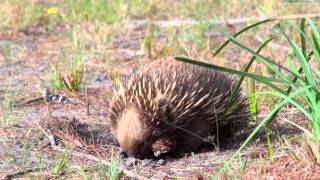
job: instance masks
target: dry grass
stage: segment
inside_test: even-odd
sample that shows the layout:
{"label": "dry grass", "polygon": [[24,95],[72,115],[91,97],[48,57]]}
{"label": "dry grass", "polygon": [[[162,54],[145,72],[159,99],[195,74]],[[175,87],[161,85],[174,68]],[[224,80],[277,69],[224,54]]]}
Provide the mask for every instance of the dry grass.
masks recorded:
{"label": "dry grass", "polygon": [[[0,114],[8,114],[17,118],[16,122],[5,126],[0,123],[0,159],[0,176],[35,178],[89,178],[95,179],[124,176],[115,169],[123,166],[115,154],[118,149],[107,130],[100,128],[105,126],[107,99],[111,96],[114,83],[119,82],[131,74],[139,67],[157,58],[178,55],[186,55],[209,61],[216,64],[240,68],[251,58],[249,54],[231,44],[221,53],[213,59],[212,52],[227,39],[219,31],[224,28],[230,32],[236,32],[247,24],[231,26],[220,25],[216,26],[208,24],[205,20],[222,20],[252,17],[309,13],[317,13],[319,9],[315,4],[296,5],[279,1],[231,0],[228,4],[221,0],[163,1],[158,0],[150,1],[134,0],[129,2],[122,0],[113,1],[103,0],[92,1],[78,0],[58,0],[54,1],[26,0],[2,0],[0,6]],[[169,161],[164,166],[153,162],[148,166],[145,160],[131,166],[120,169],[128,175],[141,175],[160,178],[191,177],[195,179],[218,177],[238,176],[239,178],[266,177],[282,178],[283,173],[287,173],[288,177],[298,176],[308,178],[316,175],[317,166],[308,164],[307,156],[301,147],[302,142],[291,140],[300,137],[298,131],[292,132],[287,126],[280,123],[279,127],[273,128],[272,137],[275,159],[271,161],[268,154],[264,134],[259,135],[243,154],[240,160],[234,162],[230,168],[235,171],[220,174],[216,174],[223,163],[240,144],[233,144],[221,152],[207,152],[176,160]],[[41,96],[42,89],[50,85],[55,78],[51,71],[50,64],[57,64],[62,75],[73,71],[79,66],[68,67],[73,62],[80,62],[84,71],[83,78],[79,83],[79,92],[69,92],[62,89],[56,91],[73,100],[69,103],[53,103],[35,102],[26,106],[18,107],[11,112],[10,106],[3,106],[8,102],[6,83],[10,82],[14,96],[10,98],[10,102]],[[278,34],[271,30],[274,22],[240,36],[240,39],[254,47],[259,47],[262,40],[270,34]],[[286,57],[289,50],[282,39],[276,39],[262,54],[281,63]],[[191,18],[202,23],[162,27],[149,23],[153,20],[163,20],[167,22],[174,20],[190,20]],[[258,96],[259,120],[275,100],[267,96]],[[291,109],[287,109],[281,116],[303,122],[304,118],[295,112],[288,114]],[[52,139],[48,139],[43,131],[52,133],[57,146],[66,150],[60,153],[52,149]],[[144,19],[147,23],[139,26],[131,26],[129,22],[134,19]],[[57,7],[57,12],[52,14],[46,13],[49,7]],[[257,66],[257,72],[266,75],[268,71]],[[108,11],[101,9],[106,3],[110,4]],[[289,134],[283,140],[277,133]],[[14,112],[24,112],[20,115],[15,116]],[[258,85],[257,91],[266,87]],[[77,41],[81,41],[81,47],[77,46]],[[0,122],[4,120],[0,115]],[[297,37],[289,32],[290,36]],[[111,159],[113,163],[107,163]],[[190,167],[184,166],[190,163]],[[74,37],[75,32],[78,36]]]}

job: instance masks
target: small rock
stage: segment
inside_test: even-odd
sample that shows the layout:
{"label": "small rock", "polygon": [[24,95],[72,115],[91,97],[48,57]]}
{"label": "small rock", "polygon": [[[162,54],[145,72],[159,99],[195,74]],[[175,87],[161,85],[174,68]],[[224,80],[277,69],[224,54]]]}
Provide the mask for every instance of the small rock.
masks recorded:
{"label": "small rock", "polygon": [[58,103],[60,103],[64,102],[65,98],[65,96],[61,95],[60,95],[58,99]]}
{"label": "small rock", "polygon": [[154,165],[154,161],[151,159],[145,159],[141,161],[141,165],[146,167],[147,166],[153,166]]}
{"label": "small rock", "polygon": [[44,148],[50,145],[51,143],[49,139],[50,138],[45,137],[44,138],[41,142],[41,148]]}
{"label": "small rock", "polygon": [[21,148],[23,147],[23,143],[19,140],[17,140],[14,144]]}
{"label": "small rock", "polygon": [[124,159],[128,157],[127,156],[125,152],[126,151],[121,150],[118,154],[118,158],[120,159]]}
{"label": "small rock", "polygon": [[137,159],[132,157],[130,157],[126,159],[125,163],[124,163],[126,167],[130,167],[137,163]]}
{"label": "small rock", "polygon": [[273,180],[274,179],[273,176],[264,176],[263,175],[262,180]]}
{"label": "small rock", "polygon": [[162,159],[159,159],[157,163],[158,165],[162,166],[166,164],[166,160]]}
{"label": "small rock", "polygon": [[58,100],[59,96],[57,95],[53,95],[51,98],[52,101],[54,101]]}

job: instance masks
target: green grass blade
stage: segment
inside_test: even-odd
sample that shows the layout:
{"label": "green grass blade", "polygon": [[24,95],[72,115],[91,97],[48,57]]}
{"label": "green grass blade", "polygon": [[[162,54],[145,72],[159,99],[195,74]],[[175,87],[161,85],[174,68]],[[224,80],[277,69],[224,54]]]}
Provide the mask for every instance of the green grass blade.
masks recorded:
{"label": "green grass blade", "polygon": [[[240,88],[243,81],[245,77],[246,76],[241,76],[232,93],[231,96],[230,100],[227,106],[226,107],[225,113],[226,112],[227,112],[234,102],[235,97]],[[265,47],[267,47],[265,46],[275,38],[271,38],[267,40],[258,48],[259,49],[255,52],[258,54],[259,54],[261,50]],[[253,63],[256,58],[256,56],[253,56],[249,62],[244,70],[244,72],[248,72],[251,67]]]}
{"label": "green grass blade", "polygon": [[237,157],[241,154],[240,153],[243,149],[251,140],[262,127],[266,125],[266,124],[270,119],[275,112],[276,112],[286,104],[290,101],[293,101],[294,103],[293,98],[296,96],[302,93],[307,90],[310,86],[302,88],[301,88],[288,96],[284,96],[280,93],[278,93],[278,95],[282,95],[284,97],[282,101],[275,105],[275,106],[267,116],[259,123],[249,135],[239,148],[233,155],[230,159],[225,162],[225,166],[228,166],[230,163],[232,161]]}
{"label": "green grass blade", "polygon": [[320,49],[319,45],[320,37],[319,33],[313,22],[311,20],[307,18],[308,21],[312,30],[311,32],[312,44],[312,52],[314,53],[315,57],[316,58],[314,58],[317,63],[318,69],[319,71],[320,69]]}
{"label": "green grass blade", "polygon": [[202,62],[195,60],[183,57],[175,57],[176,60],[181,61],[192,64],[199,65],[205,67],[210,68],[221,71],[226,72],[233,74],[237,74],[237,75],[249,77],[265,84],[280,92],[284,94],[286,94],[286,92],[284,91],[276,85],[270,82],[284,83],[290,85],[292,85],[293,84],[289,81],[282,80],[280,79],[270,78],[246,72],[244,72],[236,70],[229,68],[219,66]]}
{"label": "green grass blade", "polygon": [[268,153],[271,160],[273,161],[274,157],[273,154],[273,150],[271,140],[269,131],[267,127],[265,127],[265,131],[267,140],[268,149]]}
{"label": "green grass blade", "polygon": [[[319,45],[318,40],[315,34],[315,33],[314,29],[311,33],[311,36],[313,44],[314,47],[312,53],[313,51],[316,57],[315,60],[317,61],[318,67],[320,64],[320,49]],[[319,70],[319,66],[318,68]]]}
{"label": "green grass blade", "polygon": [[[246,31],[261,24],[267,23],[268,22],[276,20],[274,19],[269,19],[261,21],[260,21],[251,25],[246,27],[235,34],[234,33],[233,37],[236,37]],[[217,55],[226,45],[231,42],[231,39],[230,38],[222,44],[218,49],[215,53],[214,51],[213,57]]]}
{"label": "green grass blade", "polygon": [[304,18],[301,20],[300,27],[301,32],[304,32],[302,33],[300,33],[301,45],[302,51],[305,57],[307,58],[307,54],[306,51],[307,53],[306,47],[306,43],[304,34],[305,34],[305,18]]}
{"label": "green grass blade", "polygon": [[249,84],[250,89],[249,98],[249,105],[251,114],[254,116],[254,119],[252,120],[256,121],[257,119],[256,114],[257,116],[257,105],[256,98],[257,100],[256,95],[256,88],[255,81],[252,79],[250,79]]}
{"label": "green grass blade", "polygon": [[295,42],[290,39],[288,35],[282,30],[281,29],[282,33],[290,45],[294,52],[297,56],[297,60],[298,60],[301,66],[306,77],[307,82],[313,86],[315,86],[315,80],[312,74],[312,72],[307,60],[307,59],[304,55],[302,51]]}
{"label": "green grass blade", "polygon": [[282,78],[283,79],[288,80],[288,79],[285,74],[281,73],[282,72],[278,69],[281,69],[291,74],[292,75],[297,76],[299,79],[304,80],[297,74],[296,74],[289,69],[281,65],[269,60],[269,59],[259,54],[258,54],[246,45],[234,37],[229,33],[228,32],[224,32],[225,35],[229,37],[231,41],[240,47],[246,50],[255,56],[259,57],[258,59],[262,61],[262,63],[266,65],[269,69],[276,73],[276,75]]}

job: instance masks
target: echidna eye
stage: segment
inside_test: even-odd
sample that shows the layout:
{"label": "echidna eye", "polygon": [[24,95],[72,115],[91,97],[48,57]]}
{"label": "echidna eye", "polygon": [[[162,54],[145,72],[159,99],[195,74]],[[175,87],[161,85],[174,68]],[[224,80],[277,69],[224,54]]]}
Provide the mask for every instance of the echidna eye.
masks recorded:
{"label": "echidna eye", "polygon": [[155,138],[160,136],[161,134],[161,133],[159,128],[155,128],[152,132],[152,135],[151,133],[152,138]]}

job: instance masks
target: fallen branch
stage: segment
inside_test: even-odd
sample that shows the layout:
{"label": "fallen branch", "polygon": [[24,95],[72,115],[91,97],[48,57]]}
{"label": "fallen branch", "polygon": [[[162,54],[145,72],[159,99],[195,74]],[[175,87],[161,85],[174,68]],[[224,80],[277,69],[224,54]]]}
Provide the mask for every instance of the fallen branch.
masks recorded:
{"label": "fallen branch", "polygon": [[[320,14],[291,14],[293,15],[274,16],[254,17],[247,18],[243,18],[224,20],[208,20],[208,22],[214,25],[228,25],[233,26],[247,23],[255,21],[261,21],[269,19],[284,20],[288,20],[301,19],[305,17],[315,18],[319,18]],[[161,27],[179,27],[189,25],[194,25],[199,24],[204,22],[205,21],[200,21],[194,20],[188,19],[190,20],[160,20],[156,21],[144,20],[128,20],[124,21],[124,23],[135,28],[140,27],[147,24],[150,24]]]}

